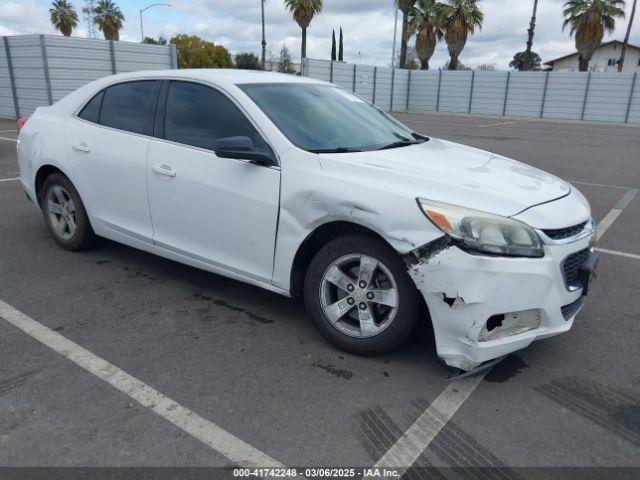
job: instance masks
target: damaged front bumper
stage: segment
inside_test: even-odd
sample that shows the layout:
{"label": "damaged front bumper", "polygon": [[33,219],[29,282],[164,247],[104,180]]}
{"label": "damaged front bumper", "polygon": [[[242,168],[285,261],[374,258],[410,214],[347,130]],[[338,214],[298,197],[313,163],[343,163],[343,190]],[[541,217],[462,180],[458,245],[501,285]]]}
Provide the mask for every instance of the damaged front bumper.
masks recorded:
{"label": "damaged front bumper", "polygon": [[433,326],[438,355],[447,365],[464,370],[470,370],[485,362],[526,347],[534,341],[568,331],[583,304],[582,287],[567,284],[564,260],[575,254],[595,255],[591,248],[592,235],[571,243],[544,245],[544,258],[513,258],[471,254],[448,242],[446,237],[413,252],[418,261],[409,266],[409,273],[427,303]]}

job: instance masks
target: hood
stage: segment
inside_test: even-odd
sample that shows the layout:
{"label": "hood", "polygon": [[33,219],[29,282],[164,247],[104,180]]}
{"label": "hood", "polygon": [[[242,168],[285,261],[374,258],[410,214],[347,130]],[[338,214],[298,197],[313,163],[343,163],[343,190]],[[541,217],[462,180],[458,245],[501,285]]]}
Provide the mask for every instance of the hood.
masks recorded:
{"label": "hood", "polygon": [[368,184],[373,187],[413,197],[418,197],[465,207],[504,216],[513,216],[533,206],[559,199],[569,194],[572,189],[569,184],[548,173],[508,158],[470,147],[438,139],[432,138],[428,142],[410,146],[379,151],[331,154],[320,154],[322,169],[329,175],[344,177],[352,175],[355,182]]}

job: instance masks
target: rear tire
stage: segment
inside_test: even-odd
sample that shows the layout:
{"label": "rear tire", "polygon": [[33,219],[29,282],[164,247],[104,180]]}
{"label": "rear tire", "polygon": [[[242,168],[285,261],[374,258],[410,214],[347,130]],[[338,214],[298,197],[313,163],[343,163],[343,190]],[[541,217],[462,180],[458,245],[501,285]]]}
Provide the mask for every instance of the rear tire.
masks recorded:
{"label": "rear tire", "polygon": [[43,185],[40,203],[46,225],[56,242],[63,248],[70,251],[78,251],[91,247],[95,242],[96,238],[87,216],[84,206],[76,189],[67,177],[58,173],[54,173],[47,177]]}
{"label": "rear tire", "polygon": [[311,262],[306,275],[304,296],[308,313],[319,331],[330,343],[342,350],[356,355],[370,355],[386,353],[395,349],[405,342],[414,330],[420,310],[418,292],[398,254],[382,241],[372,236],[361,234],[354,234],[337,238],[323,247]]}

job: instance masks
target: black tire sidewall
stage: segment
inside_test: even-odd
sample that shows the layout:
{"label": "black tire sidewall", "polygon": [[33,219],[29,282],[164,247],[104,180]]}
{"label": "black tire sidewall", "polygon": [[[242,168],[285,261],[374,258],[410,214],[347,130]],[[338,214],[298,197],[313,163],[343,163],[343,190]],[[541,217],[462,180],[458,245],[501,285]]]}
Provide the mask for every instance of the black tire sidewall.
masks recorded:
{"label": "black tire sidewall", "polygon": [[[41,204],[41,208],[47,228],[57,243],[63,248],[70,251],[81,250],[90,246],[93,241],[95,236],[90,224],[83,204],[77,191],[70,180],[66,176],[56,173],[47,177],[42,187]],[[56,233],[51,221],[47,205],[47,200],[49,192],[56,184],[65,189],[73,200],[76,211],[76,223],[77,227],[74,235],[71,239],[67,240],[60,238]]]}
{"label": "black tire sidewall", "polygon": [[[405,342],[414,330],[419,312],[418,292],[407,272],[407,268],[399,255],[384,242],[372,236],[363,234],[354,234],[340,237],[330,242],[319,251],[310,264],[306,274],[304,298],[308,313],[316,327],[329,342],[344,351],[359,355],[372,355],[385,353],[393,350]],[[387,267],[394,277],[398,289],[399,303],[395,318],[391,325],[378,335],[367,338],[352,337],[339,331],[324,314],[320,301],[321,279],[326,269],[333,261],[347,254],[362,254],[372,256]]]}

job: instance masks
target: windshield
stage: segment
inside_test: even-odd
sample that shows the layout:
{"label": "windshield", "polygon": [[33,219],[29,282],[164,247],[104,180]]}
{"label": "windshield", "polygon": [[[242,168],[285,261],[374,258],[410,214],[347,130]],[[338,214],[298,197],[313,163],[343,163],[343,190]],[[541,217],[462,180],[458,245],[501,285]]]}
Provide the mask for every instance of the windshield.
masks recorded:
{"label": "windshield", "polygon": [[414,133],[409,129],[359,97],[345,90],[331,85],[292,83],[279,83],[275,84],[247,84],[239,86],[265,113],[291,142],[302,149],[313,152],[339,152],[360,151],[399,147],[425,141],[425,137]]}

